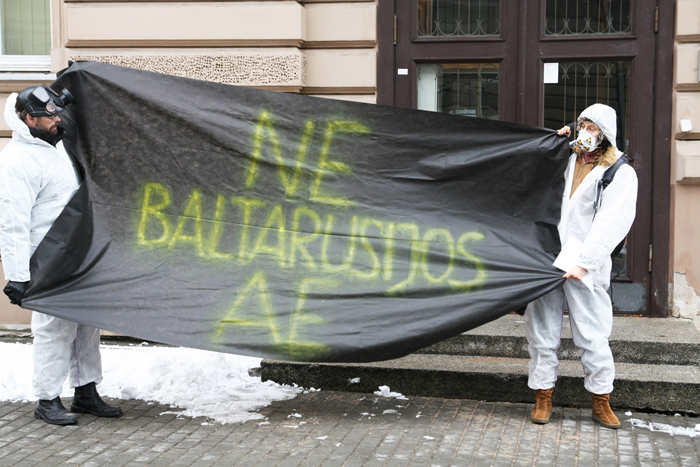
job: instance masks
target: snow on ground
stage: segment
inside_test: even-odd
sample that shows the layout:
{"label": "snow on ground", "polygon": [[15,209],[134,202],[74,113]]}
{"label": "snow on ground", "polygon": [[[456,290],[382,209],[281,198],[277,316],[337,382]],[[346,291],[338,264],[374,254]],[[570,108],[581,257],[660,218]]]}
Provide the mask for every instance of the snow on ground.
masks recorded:
{"label": "snow on ground", "polygon": [[[265,418],[254,411],[269,405],[274,401],[294,398],[302,389],[279,385],[270,381],[262,382],[260,377],[250,377],[247,369],[259,366],[261,359],[185,348],[157,347],[142,345],[120,346],[104,344],[101,348],[103,367],[103,380],[98,386],[98,391],[101,395],[114,398],[153,401],[171,406],[173,410],[166,412],[192,417],[205,416],[222,423],[234,423]],[[33,368],[31,344],[0,343],[0,359],[3,363],[0,375],[0,401],[36,401],[31,391],[31,381]],[[72,397],[73,392],[65,383],[62,397]]]}
{"label": "snow on ground", "polygon": [[375,395],[386,397],[393,397],[400,400],[408,400],[408,398],[407,398],[400,393],[391,391],[389,386],[380,386],[378,387],[379,391],[374,392]]}
{"label": "snow on ground", "polygon": [[688,436],[692,438],[696,437],[700,437],[700,425],[696,425],[695,428],[674,426],[666,424],[647,422],[636,418],[632,418],[628,420],[632,425],[633,427],[649,429],[650,431],[663,432],[672,435],[677,435]]}

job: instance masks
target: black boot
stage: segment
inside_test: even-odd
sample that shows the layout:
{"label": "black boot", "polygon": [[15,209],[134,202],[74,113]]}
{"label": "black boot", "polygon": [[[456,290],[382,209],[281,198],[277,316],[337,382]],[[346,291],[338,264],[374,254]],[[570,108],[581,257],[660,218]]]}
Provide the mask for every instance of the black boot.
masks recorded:
{"label": "black boot", "polygon": [[74,396],[71,407],[71,411],[75,413],[89,413],[99,417],[117,417],[123,414],[120,407],[112,407],[106,404],[101,398],[97,392],[95,382],[91,383],[75,388]]}
{"label": "black boot", "polygon": [[77,416],[67,411],[61,402],[60,397],[57,397],[52,400],[38,400],[34,415],[35,419],[42,419],[49,424],[62,425],[77,424]]}

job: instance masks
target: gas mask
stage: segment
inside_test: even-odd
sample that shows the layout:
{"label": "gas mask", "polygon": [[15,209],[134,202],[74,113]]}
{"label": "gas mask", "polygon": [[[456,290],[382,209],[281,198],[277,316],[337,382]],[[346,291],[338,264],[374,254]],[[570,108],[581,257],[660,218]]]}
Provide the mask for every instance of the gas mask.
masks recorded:
{"label": "gas mask", "polygon": [[66,106],[76,102],[74,98],[67,89],[63,89],[60,95],[49,86],[42,84],[43,85],[26,88],[19,93],[18,99],[22,107],[33,117],[52,117],[64,110]]}

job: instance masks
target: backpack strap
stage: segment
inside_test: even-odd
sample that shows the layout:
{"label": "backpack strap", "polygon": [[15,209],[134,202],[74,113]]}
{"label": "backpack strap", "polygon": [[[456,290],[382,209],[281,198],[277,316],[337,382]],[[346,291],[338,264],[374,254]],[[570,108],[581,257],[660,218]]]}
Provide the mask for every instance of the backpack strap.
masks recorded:
{"label": "backpack strap", "polygon": [[629,164],[629,160],[624,153],[616,162],[607,169],[604,174],[602,179],[603,183],[603,189],[607,188],[607,187],[612,181],[614,177],[616,172],[621,166],[625,164]]}
{"label": "backpack strap", "polygon": [[[622,165],[627,164],[629,165],[629,160],[624,153],[614,164],[607,168],[598,184],[596,194],[596,198],[594,206],[594,217],[598,210],[602,201],[602,194],[604,189],[608,187],[613,180],[616,172]],[[611,258],[615,258],[620,253],[626,242],[626,237],[614,249],[611,254]]]}
{"label": "backpack strap", "polygon": [[626,155],[624,153],[614,164],[607,168],[598,184],[596,192],[596,197],[594,207],[594,217],[599,208],[602,201],[602,194],[604,189],[608,187],[613,180],[615,175],[617,171],[622,165],[627,164],[629,165],[629,161]]}

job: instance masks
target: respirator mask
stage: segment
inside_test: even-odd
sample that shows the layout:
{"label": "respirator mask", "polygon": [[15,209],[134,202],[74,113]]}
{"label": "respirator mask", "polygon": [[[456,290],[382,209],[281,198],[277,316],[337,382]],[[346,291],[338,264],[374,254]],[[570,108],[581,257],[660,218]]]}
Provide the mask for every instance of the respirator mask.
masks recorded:
{"label": "respirator mask", "polygon": [[[570,147],[578,146],[583,150],[590,153],[596,150],[601,144],[605,138],[605,135],[597,123],[585,117],[579,117],[577,124],[577,128],[578,132],[577,139],[570,143]],[[594,136],[585,129],[581,128],[583,123],[588,123],[599,129],[598,135]]]}
{"label": "respirator mask", "polygon": [[587,152],[591,152],[595,151],[602,141],[602,132],[596,137],[593,136],[585,130],[579,130],[576,140],[570,143],[571,147],[578,145],[582,149]]}

